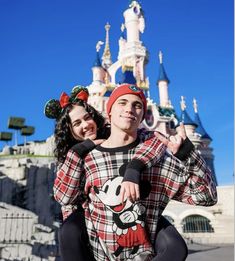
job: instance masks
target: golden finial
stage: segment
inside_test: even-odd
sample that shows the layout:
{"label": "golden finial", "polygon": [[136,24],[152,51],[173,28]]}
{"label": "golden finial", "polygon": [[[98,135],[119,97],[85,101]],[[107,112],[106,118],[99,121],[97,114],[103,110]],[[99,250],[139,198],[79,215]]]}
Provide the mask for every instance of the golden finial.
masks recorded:
{"label": "golden finial", "polygon": [[109,43],[109,33],[110,27],[111,27],[109,23],[107,22],[105,26],[106,34],[106,38],[104,52],[102,58],[104,68],[105,67],[109,67],[112,63],[111,59],[111,55]]}

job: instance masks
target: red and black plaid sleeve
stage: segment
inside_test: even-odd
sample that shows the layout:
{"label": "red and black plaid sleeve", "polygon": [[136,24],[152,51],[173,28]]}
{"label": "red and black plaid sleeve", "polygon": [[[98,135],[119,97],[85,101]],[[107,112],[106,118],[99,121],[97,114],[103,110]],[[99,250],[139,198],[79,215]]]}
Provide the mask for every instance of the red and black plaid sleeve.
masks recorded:
{"label": "red and black plaid sleeve", "polygon": [[77,153],[71,150],[67,153],[67,154],[66,158],[60,169],[58,170],[53,189],[54,191],[54,197],[62,206],[71,204],[76,201],[78,197],[83,195],[85,180],[85,178],[83,170],[84,165],[83,160],[79,157]]}
{"label": "red and black plaid sleeve", "polygon": [[213,180],[211,171],[204,160],[196,151],[192,151],[190,154],[184,165],[183,173],[184,173],[182,179],[186,179],[183,184],[177,193],[174,197],[175,200],[181,201],[185,203],[196,205],[200,205],[209,206],[216,204],[217,200],[217,194],[216,185]]}

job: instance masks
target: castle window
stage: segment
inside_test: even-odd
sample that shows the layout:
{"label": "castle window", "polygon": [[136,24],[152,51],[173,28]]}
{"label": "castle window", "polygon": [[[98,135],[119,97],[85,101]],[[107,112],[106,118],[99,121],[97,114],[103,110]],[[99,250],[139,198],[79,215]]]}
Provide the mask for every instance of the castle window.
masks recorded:
{"label": "castle window", "polygon": [[193,215],[186,217],[183,221],[183,232],[186,233],[210,233],[214,232],[214,228],[211,226],[210,221],[210,220],[203,216],[199,215]]}
{"label": "castle window", "polygon": [[148,126],[151,127],[152,126],[154,122],[154,118],[152,110],[152,108],[148,108],[146,112],[146,116],[145,119]]}

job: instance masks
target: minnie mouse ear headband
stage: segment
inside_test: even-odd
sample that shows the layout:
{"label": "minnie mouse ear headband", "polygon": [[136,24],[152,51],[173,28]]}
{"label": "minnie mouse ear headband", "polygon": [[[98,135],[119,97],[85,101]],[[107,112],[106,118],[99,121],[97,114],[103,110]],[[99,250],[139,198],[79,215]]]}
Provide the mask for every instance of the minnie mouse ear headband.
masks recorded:
{"label": "minnie mouse ear headband", "polygon": [[76,103],[79,99],[80,100],[87,102],[89,95],[88,89],[82,86],[76,86],[72,89],[71,94],[69,97],[64,91],[61,95],[59,100],[52,99],[48,101],[45,105],[44,109],[44,113],[46,116],[47,117],[51,119],[56,119],[60,116],[63,111],[68,105]]}

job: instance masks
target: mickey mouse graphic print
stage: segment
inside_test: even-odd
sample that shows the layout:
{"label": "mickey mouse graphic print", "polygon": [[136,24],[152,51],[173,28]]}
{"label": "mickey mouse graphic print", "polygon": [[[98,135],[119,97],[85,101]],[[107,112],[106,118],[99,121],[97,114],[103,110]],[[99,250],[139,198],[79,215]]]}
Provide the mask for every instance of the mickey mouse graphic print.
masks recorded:
{"label": "mickey mouse graphic print", "polygon": [[[146,211],[146,207],[139,201],[133,203],[125,197],[122,203],[120,195],[121,185],[126,166],[135,150],[132,148],[139,144],[136,142],[118,149],[117,153],[109,152],[103,152],[101,147],[98,146],[93,152],[86,157],[85,161],[86,181],[86,186],[89,187],[89,195],[90,201],[84,204],[88,232],[94,255],[96,260],[151,260],[154,254],[148,233],[145,227]],[[145,187],[149,190],[141,193],[141,197],[146,197],[150,190],[150,186]]]}
{"label": "mickey mouse graphic print", "polygon": [[126,258],[130,257],[133,259],[138,252],[140,246],[151,247],[145,228],[145,221],[146,208],[140,202],[133,203],[126,198],[121,203],[120,191],[123,178],[124,177],[118,176],[115,177],[106,181],[100,190],[96,187],[94,187],[95,194],[105,206],[107,210],[111,212],[113,221],[112,229],[114,233],[117,237],[116,241],[118,245],[117,249],[113,253],[114,257],[118,258],[120,254],[128,248],[130,251],[130,255],[127,254]]}

